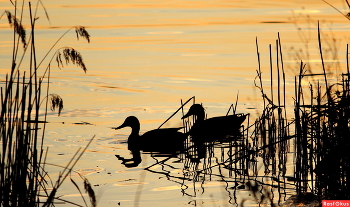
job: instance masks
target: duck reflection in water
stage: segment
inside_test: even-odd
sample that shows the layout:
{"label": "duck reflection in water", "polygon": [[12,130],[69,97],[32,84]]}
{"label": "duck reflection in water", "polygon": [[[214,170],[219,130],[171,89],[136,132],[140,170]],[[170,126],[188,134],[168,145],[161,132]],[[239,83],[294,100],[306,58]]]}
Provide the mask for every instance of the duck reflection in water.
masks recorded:
{"label": "duck reflection in water", "polygon": [[127,159],[123,157],[122,157],[119,155],[114,155],[120,160],[121,160],[123,165],[129,168],[133,167],[137,167],[142,161],[141,157],[141,153],[140,150],[130,150],[132,157],[131,159]]}
{"label": "duck reflection in water", "polygon": [[184,127],[170,128],[166,128],[156,129],[149,131],[145,132],[143,135],[139,135],[140,129],[140,123],[138,119],[134,116],[130,116],[125,119],[123,124],[113,129],[117,130],[126,127],[131,127],[131,133],[128,138],[128,150],[130,150],[133,157],[132,159],[126,159],[117,155],[115,156],[127,167],[136,167],[141,161],[140,151],[147,152],[155,152],[165,154],[173,154],[183,149],[183,143],[186,139],[186,135],[178,131]]}
{"label": "duck reflection in water", "polygon": [[184,119],[190,116],[194,116],[194,123],[188,133],[192,137],[192,141],[197,142],[202,142],[218,140],[222,140],[228,137],[232,136],[236,136],[240,134],[239,129],[246,118],[247,115],[241,114],[214,117],[205,119],[205,110],[201,104],[193,104],[190,108],[186,115],[181,118]]}

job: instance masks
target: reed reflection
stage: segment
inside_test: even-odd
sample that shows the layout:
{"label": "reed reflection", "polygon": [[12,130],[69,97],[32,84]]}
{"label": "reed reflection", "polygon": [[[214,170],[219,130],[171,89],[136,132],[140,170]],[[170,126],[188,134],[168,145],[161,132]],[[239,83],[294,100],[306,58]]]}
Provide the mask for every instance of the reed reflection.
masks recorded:
{"label": "reed reflection", "polygon": [[[222,187],[227,203],[238,205],[235,191],[240,190],[245,188],[245,180],[249,179],[248,168],[256,164],[255,160],[247,155],[249,145],[245,143],[241,125],[247,116],[242,114],[205,119],[205,112],[203,107],[198,104],[193,104],[188,113],[182,117],[186,131],[187,138],[185,142],[185,148],[178,156],[182,164],[181,167],[182,175],[172,173],[172,169],[178,168],[176,164],[168,162],[170,159],[156,160],[156,163],[145,169],[150,172],[165,175],[168,181],[179,183],[182,195],[192,198],[190,204],[197,206],[199,200],[198,196],[205,194],[211,196],[210,188],[215,185],[223,186]],[[183,120],[192,115],[196,116],[191,122],[191,119]],[[204,130],[206,133],[195,132],[195,130]],[[187,126],[192,126],[188,130]]]}
{"label": "reed reflection", "polygon": [[240,166],[245,166],[244,163],[248,159],[239,159],[236,163],[232,162],[233,166],[229,164],[225,164],[226,160],[237,158],[241,156],[243,136],[244,134],[240,133],[230,140],[222,141],[217,141],[195,142],[188,138],[185,143],[186,147],[179,157],[181,161],[181,175],[172,172],[172,169],[177,168],[175,164],[168,162],[168,159],[159,160],[153,165],[146,168],[149,172],[165,175],[169,181],[179,184],[181,193],[183,196],[187,196],[191,198],[191,204],[198,205],[200,200],[199,195],[211,195],[211,188],[218,185],[222,188],[225,195],[226,202],[232,204],[237,204],[237,198],[234,191],[242,189],[235,186],[244,186],[244,181],[248,175],[245,171],[245,169],[241,169]]}
{"label": "reed reflection", "polygon": [[[199,199],[203,196],[212,196],[213,186],[221,186],[220,199],[224,198],[224,203],[239,205],[246,201],[238,200],[238,193],[242,191],[251,191],[254,195],[254,199],[266,197],[265,202],[269,202],[269,198],[273,197],[273,189],[277,189],[279,195],[284,193],[287,186],[285,180],[280,178],[285,175],[284,171],[285,161],[284,157],[289,150],[281,151],[277,160],[273,155],[275,145],[268,145],[257,137],[248,134],[249,127],[242,126],[249,114],[235,114],[235,108],[233,115],[229,115],[205,119],[206,115],[203,106],[194,103],[187,114],[182,115],[184,127],[151,130],[139,136],[140,124],[137,118],[133,116],[128,117],[123,124],[113,129],[120,129],[126,127],[131,127],[132,131],[128,139],[128,149],[133,157],[128,159],[115,155],[127,167],[136,167],[142,162],[141,152],[149,154],[156,162],[144,169],[149,172],[165,176],[168,181],[178,184],[181,194],[190,198],[190,204],[197,206],[201,202],[207,202]],[[264,165],[259,165],[265,169],[259,173],[258,160],[263,160]],[[166,122],[170,119],[190,101],[185,102]],[[206,133],[195,132],[194,130],[204,130]],[[279,159],[278,169],[274,163]],[[258,136],[259,132],[252,132]],[[189,119],[189,115],[195,118]],[[184,132],[178,132],[183,128]],[[178,158],[175,162],[173,158]]]}

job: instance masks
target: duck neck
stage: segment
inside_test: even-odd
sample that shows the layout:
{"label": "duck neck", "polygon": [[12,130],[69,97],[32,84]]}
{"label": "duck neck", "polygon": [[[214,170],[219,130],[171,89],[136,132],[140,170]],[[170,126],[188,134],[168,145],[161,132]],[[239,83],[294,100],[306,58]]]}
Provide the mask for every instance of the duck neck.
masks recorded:
{"label": "duck neck", "polygon": [[133,136],[137,136],[138,137],[139,136],[140,126],[141,125],[137,125],[132,127],[131,135]]}
{"label": "duck neck", "polygon": [[205,111],[201,112],[197,114],[196,115],[196,123],[197,121],[201,121],[205,120],[205,112],[203,112]]}

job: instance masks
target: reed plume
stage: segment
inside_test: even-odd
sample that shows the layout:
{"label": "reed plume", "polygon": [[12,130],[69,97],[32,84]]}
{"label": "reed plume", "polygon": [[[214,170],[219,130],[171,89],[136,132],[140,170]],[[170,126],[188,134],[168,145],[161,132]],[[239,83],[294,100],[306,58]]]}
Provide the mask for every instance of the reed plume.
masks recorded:
{"label": "reed plume", "polygon": [[85,28],[85,27],[80,26],[76,26],[75,29],[77,37],[78,40],[80,35],[81,37],[85,38],[88,42],[89,44],[90,42],[90,35]]}
{"label": "reed plume", "polygon": [[55,94],[50,94],[49,96],[51,100],[51,110],[54,111],[55,111],[56,107],[58,110],[58,117],[63,109],[63,100],[59,95]]}
{"label": "reed plume", "polygon": [[[71,160],[60,175],[54,186],[48,186],[52,182],[45,168],[46,160],[48,149],[43,147],[45,133],[47,113],[50,101],[52,110],[58,109],[59,116],[63,108],[63,99],[57,94],[49,94],[50,74],[51,68],[49,64],[42,74],[39,66],[49,53],[46,54],[41,62],[37,64],[36,48],[35,43],[35,22],[39,18],[32,14],[32,8],[29,1],[30,27],[31,28],[29,41],[26,40],[26,31],[22,24],[22,13],[20,13],[20,18],[16,17],[17,10],[23,12],[24,4],[23,0],[22,10],[17,8],[17,2],[12,2],[15,12],[15,16],[9,11],[5,11],[3,15],[6,14],[9,23],[13,29],[13,48],[12,63],[9,74],[7,75],[3,86],[0,90],[0,105],[1,109],[0,122],[0,141],[1,145],[0,160],[0,206],[39,206],[43,200],[46,200],[44,206],[52,206],[55,199],[61,199],[55,196],[59,187],[63,182],[67,176],[71,174],[72,169],[85,151],[86,147],[81,153],[76,152],[77,157]],[[82,57],[74,48],[63,48],[62,54],[63,58],[67,65],[70,62],[79,66],[86,72],[87,70]],[[25,72],[20,71],[21,63],[25,56],[29,56],[29,69]],[[80,35],[90,41],[90,37],[86,30],[82,27],[77,27]],[[17,60],[18,52],[18,45],[23,44],[24,51],[23,55],[19,61]],[[85,181],[90,196],[93,196],[93,191],[90,185]],[[44,110],[44,114],[40,115],[39,110]],[[31,51],[29,54],[26,53],[27,49]],[[56,45],[60,38],[50,50]],[[62,60],[60,59],[60,63],[62,66]],[[87,146],[91,143],[93,137]],[[45,104],[41,104],[46,100]]]}
{"label": "reed plume", "polygon": [[65,61],[66,65],[71,62],[82,68],[85,73],[86,73],[87,69],[84,62],[82,57],[80,53],[73,48],[69,47],[66,47],[62,48],[62,53],[59,49],[56,53],[56,61],[58,65],[59,68],[63,67],[64,63],[63,65],[62,56]]}
{"label": "reed plume", "polygon": [[12,14],[11,12],[6,10],[5,12],[7,16],[9,24],[14,27],[14,30],[17,34],[21,40],[23,45],[23,48],[25,48],[27,44],[26,41],[26,32],[21,22],[21,21],[17,20],[19,19],[13,15]]}

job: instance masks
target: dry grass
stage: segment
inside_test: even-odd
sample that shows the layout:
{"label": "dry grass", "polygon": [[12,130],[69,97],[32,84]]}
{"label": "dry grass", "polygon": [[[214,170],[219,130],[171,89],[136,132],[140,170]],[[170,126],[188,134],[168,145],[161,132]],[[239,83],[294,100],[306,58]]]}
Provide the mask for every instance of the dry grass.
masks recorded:
{"label": "dry grass", "polygon": [[[328,77],[327,68],[323,61],[324,51],[322,47],[322,38],[320,29],[318,26],[318,42],[322,74],[313,74],[306,70],[306,64],[301,60],[299,64],[299,74],[295,77],[294,106],[285,107],[285,99],[286,95],[284,91],[284,80],[282,79],[282,85],[278,84],[277,91],[273,91],[272,83],[269,96],[263,88],[260,67],[259,52],[257,52],[259,66],[256,86],[260,91],[264,100],[264,109],[252,127],[252,137],[255,149],[254,153],[262,152],[260,156],[264,159],[266,176],[271,176],[281,183],[286,184],[286,169],[287,153],[291,151],[290,147],[292,142],[294,146],[293,153],[294,173],[293,179],[297,194],[310,192],[316,195],[336,199],[349,199],[349,178],[350,162],[347,150],[350,145],[350,141],[348,137],[350,117],[349,105],[350,101],[349,74],[349,65],[347,64],[340,82],[332,83]],[[278,74],[284,74],[280,40],[279,36],[276,45],[276,65],[270,61],[271,74],[271,83],[276,82],[276,78],[272,78],[273,68],[277,69]],[[302,82],[306,76],[311,77],[322,76],[324,81],[314,81],[316,84],[310,82],[305,86]],[[294,116],[287,118],[287,110],[294,110]],[[280,76],[277,75],[277,82],[280,83]],[[270,60],[273,58],[270,51]],[[277,94],[277,100],[273,96]]]}
{"label": "dry grass", "polygon": [[[50,72],[50,66],[52,59],[41,75],[40,73],[40,66],[43,60],[38,64],[36,53],[35,40],[35,22],[39,18],[32,14],[32,9],[29,1],[30,31],[28,34],[22,24],[23,18],[24,0],[22,6],[17,7],[17,0],[13,4],[14,14],[9,11],[5,11],[1,17],[6,14],[9,23],[13,29],[13,45],[12,64],[1,91],[0,138],[1,143],[0,164],[0,206],[38,206],[46,199],[44,206],[52,206],[57,198],[55,195],[59,187],[70,173],[77,162],[85,150],[78,150],[76,154],[64,169],[54,186],[50,186],[51,181],[47,171],[45,169],[45,162],[48,149],[43,148],[47,115],[50,102],[52,110],[58,109],[58,115],[63,108],[63,100],[58,94],[49,94]],[[80,67],[86,72],[86,67],[80,54],[73,48],[63,48],[63,57],[66,63],[73,63]],[[85,188],[89,195],[92,205],[96,207],[96,200],[91,186],[88,181],[84,178]],[[75,27],[78,35],[90,41],[88,32],[82,27]],[[29,59],[29,67],[25,70],[20,69],[22,61],[26,55]],[[23,45],[23,55],[19,57],[18,52],[20,49],[19,45]],[[54,45],[45,56],[44,59],[48,56],[50,52],[61,38]],[[45,114],[39,114],[39,110],[44,110]],[[47,84],[43,84],[46,79]]]}

